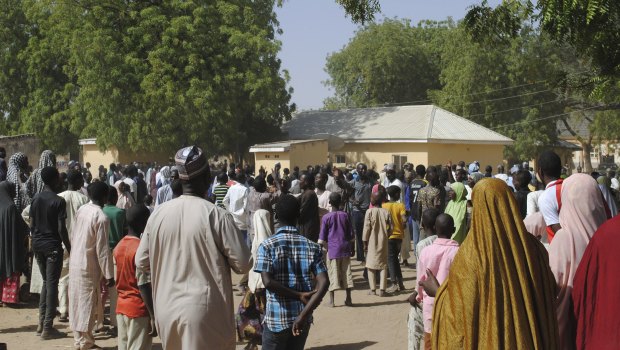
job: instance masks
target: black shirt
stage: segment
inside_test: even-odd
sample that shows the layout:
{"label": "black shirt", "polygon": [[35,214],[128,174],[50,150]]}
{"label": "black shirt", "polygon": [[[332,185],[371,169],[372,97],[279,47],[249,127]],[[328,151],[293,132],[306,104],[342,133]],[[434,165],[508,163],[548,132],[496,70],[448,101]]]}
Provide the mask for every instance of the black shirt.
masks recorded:
{"label": "black shirt", "polygon": [[410,204],[411,212],[415,221],[420,222],[421,218],[419,217],[420,215],[419,205],[418,198],[418,194],[421,189],[427,185],[427,182],[421,179],[414,179],[410,185],[411,194],[410,195]]}
{"label": "black shirt", "polygon": [[66,203],[63,198],[50,191],[43,191],[34,196],[30,208],[31,230],[32,231],[33,249],[36,252],[45,252],[62,248],[62,240],[59,231],[59,220],[67,218],[66,211]]}

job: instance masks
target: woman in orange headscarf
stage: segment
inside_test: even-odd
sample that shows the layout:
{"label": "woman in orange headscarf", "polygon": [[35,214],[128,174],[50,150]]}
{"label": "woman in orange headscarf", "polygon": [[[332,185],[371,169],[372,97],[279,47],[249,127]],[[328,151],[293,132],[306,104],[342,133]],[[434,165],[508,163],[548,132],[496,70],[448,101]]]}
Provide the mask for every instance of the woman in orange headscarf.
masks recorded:
{"label": "woman in orange headscarf", "polygon": [[433,317],[432,343],[434,349],[556,349],[558,345],[558,331],[554,303],[556,289],[546,250],[538,240],[526,231],[514,196],[504,181],[493,179],[484,179],[477,184],[472,195],[473,209],[472,226],[453,262],[448,278],[437,292]]}

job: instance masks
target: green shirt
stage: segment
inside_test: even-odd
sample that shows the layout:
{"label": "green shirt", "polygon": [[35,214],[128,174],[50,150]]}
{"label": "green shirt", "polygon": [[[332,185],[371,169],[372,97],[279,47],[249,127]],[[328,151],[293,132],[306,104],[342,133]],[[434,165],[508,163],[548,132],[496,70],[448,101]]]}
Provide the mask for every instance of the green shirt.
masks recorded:
{"label": "green shirt", "polygon": [[106,204],[103,208],[104,214],[109,218],[110,222],[109,239],[109,243],[110,249],[114,249],[118,243],[127,233],[125,210],[119,208],[113,205]]}

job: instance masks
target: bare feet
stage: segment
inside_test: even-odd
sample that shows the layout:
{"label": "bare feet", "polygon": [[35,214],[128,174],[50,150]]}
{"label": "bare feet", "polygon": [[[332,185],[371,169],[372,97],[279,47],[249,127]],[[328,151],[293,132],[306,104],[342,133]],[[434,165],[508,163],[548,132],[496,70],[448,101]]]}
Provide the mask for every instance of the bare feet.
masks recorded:
{"label": "bare feet", "polygon": [[375,293],[376,295],[375,290],[369,290],[367,294],[368,295],[375,295]]}
{"label": "bare feet", "polygon": [[378,296],[380,297],[384,297],[385,295],[385,291],[383,290],[379,290]]}

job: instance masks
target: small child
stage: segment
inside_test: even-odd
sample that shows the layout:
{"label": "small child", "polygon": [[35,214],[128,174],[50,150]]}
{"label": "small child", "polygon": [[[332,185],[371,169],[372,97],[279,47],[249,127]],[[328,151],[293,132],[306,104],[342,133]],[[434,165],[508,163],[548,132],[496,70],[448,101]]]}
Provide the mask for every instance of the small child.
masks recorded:
{"label": "small child", "polygon": [[[416,289],[409,297],[407,301],[410,303],[411,307],[408,317],[408,339],[409,349],[420,349],[424,335],[424,324],[422,310],[422,305],[419,304],[417,300],[418,293]],[[423,250],[434,242],[437,237],[436,233],[435,224],[437,218],[440,214],[440,211],[435,208],[428,208],[422,214],[421,219],[422,223],[427,229],[429,236],[421,240],[416,246],[415,253],[418,260]]]}
{"label": "small child", "polygon": [[383,201],[383,197],[379,191],[371,195],[371,204],[374,206],[366,211],[364,222],[363,237],[364,247],[366,254],[366,266],[368,273],[368,279],[370,287],[369,295],[376,294],[376,282],[377,274],[380,273],[380,287],[379,296],[384,296],[387,282],[388,238],[392,230],[390,213],[381,207]]}
{"label": "small child", "polygon": [[124,182],[121,181],[118,185],[118,199],[116,205],[118,208],[123,209],[127,209],[135,205],[135,202],[130,192],[130,186]]}
{"label": "small child", "polygon": [[145,350],[151,348],[152,338],[157,335],[154,324],[153,305],[149,274],[136,269],[135,255],[140,242],[140,237],[146,225],[150,212],[146,206],[139,204],[126,210],[126,216],[128,227],[128,234],[119,242],[114,250],[114,258],[116,262],[116,285],[118,296],[116,311],[116,316],[118,328],[118,350],[136,349]]}
{"label": "small child", "polygon": [[340,194],[334,192],[329,195],[329,203],[333,211],[323,215],[322,222],[318,243],[327,249],[327,263],[329,282],[330,280],[329,291],[330,298],[328,306],[334,307],[334,294],[335,290],[342,289],[346,289],[346,298],[344,304],[352,307],[351,290],[354,287],[351,269],[350,258],[352,256],[354,237],[351,223],[348,214],[340,209],[342,198]]}
{"label": "small child", "polygon": [[[433,244],[424,249],[420,254],[417,266],[417,281],[422,282],[428,278],[427,271],[433,274],[440,284],[448,277],[449,270],[454,258],[458,251],[459,244],[450,238],[455,231],[454,219],[449,214],[440,214],[437,218],[435,224],[435,228],[438,238],[434,240]],[[434,298],[427,295],[422,286],[418,286],[418,290],[417,303],[422,302],[424,330],[424,347],[430,349],[431,344],[432,317],[434,302]]]}
{"label": "small child", "polygon": [[399,256],[405,230],[406,218],[406,209],[404,203],[399,203],[401,190],[399,186],[392,185],[387,188],[387,192],[389,201],[381,206],[389,212],[393,224],[393,228],[388,240],[388,268],[392,285],[388,292],[393,293],[404,290],[406,289],[403,283],[403,279],[399,261]]}
{"label": "small child", "polygon": [[223,201],[228,191],[229,187],[227,184],[228,180],[228,176],[225,172],[221,172],[221,173],[217,175],[217,180],[218,184],[213,188],[213,194],[214,204],[221,208],[225,208]]}
{"label": "small child", "polygon": [[153,204],[153,197],[149,194],[148,194],[143,198],[143,202],[147,208],[148,208],[150,213],[152,213],[154,209]]}

